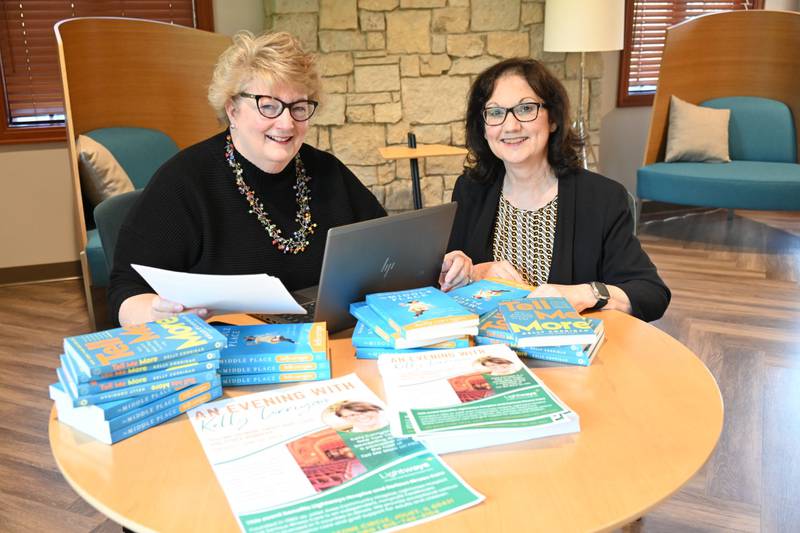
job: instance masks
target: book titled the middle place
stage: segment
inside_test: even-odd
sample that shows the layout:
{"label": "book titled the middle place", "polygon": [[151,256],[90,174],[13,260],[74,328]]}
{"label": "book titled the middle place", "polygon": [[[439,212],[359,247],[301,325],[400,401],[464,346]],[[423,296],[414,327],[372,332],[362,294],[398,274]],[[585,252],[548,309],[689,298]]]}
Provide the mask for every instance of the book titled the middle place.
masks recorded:
{"label": "book titled the middle place", "polygon": [[467,328],[476,328],[471,334],[476,334],[479,320],[478,315],[465,308],[441,291],[433,287],[422,288],[370,294],[366,296],[366,303],[398,332],[407,339],[422,339],[444,337],[455,331]]}
{"label": "book titled the middle place", "polygon": [[227,339],[227,346],[221,351],[222,367],[234,362],[255,365],[271,363],[291,363],[310,362],[327,359],[328,345],[328,336],[325,322],[315,323],[241,325],[214,326]]}
{"label": "book titled the middle place", "polygon": [[518,347],[555,346],[578,344],[590,344],[596,341],[596,335],[592,324],[578,313],[564,297],[539,297],[507,301],[499,303],[499,310],[509,332],[511,344]]}

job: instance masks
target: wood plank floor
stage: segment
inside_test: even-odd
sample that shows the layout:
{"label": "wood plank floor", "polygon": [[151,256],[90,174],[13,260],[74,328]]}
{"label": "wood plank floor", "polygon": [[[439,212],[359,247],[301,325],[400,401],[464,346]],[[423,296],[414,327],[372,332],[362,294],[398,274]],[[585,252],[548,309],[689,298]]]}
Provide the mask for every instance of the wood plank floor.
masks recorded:
{"label": "wood plank floor", "polygon": [[[702,471],[683,488],[626,530],[653,532],[689,531],[800,532],[800,427],[800,213],[739,212],[728,222],[724,210],[643,224],[639,236],[673,292],[672,306],[656,326],[682,341],[704,361],[718,381],[726,407],[725,425],[718,447]],[[0,531],[119,532],[119,527],[84,503],[61,477],[48,448],[47,421],[51,405],[46,386],[53,381],[62,337],[89,329],[80,282],[76,280],[40,284],[0,287]]]}

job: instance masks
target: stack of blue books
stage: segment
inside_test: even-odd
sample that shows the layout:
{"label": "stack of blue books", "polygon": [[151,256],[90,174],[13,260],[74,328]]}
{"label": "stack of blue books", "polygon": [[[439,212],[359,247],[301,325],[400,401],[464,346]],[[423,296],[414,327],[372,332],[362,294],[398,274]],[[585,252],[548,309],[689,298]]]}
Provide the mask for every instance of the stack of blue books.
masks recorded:
{"label": "stack of blue books", "polygon": [[220,351],[226,344],[226,338],[194,314],[185,314],[139,325],[125,327],[65,338],[59,368],[57,368],[58,382],[50,386],[50,396],[55,402],[59,420],[106,444],[112,444],[172,418],[196,406],[222,395],[219,373]]}
{"label": "stack of blue books", "polygon": [[328,334],[325,321],[315,323],[245,325],[243,326],[214,326],[227,339],[227,346],[221,351],[220,372],[223,387],[323,380],[332,378],[328,346]]}
{"label": "stack of blue books", "polygon": [[359,320],[351,340],[356,348],[356,357],[374,359],[381,353],[428,350],[460,348],[470,346],[470,336],[477,334],[478,315],[467,309],[441,291],[432,287],[425,287],[417,289],[369,294],[365,301],[352,304],[349,312]]}
{"label": "stack of blue books", "polygon": [[482,316],[479,328],[479,333],[475,338],[476,344],[480,345],[501,343],[509,345],[519,356],[546,361],[586,366],[590,365],[605,337],[603,323],[600,319],[581,317],[565,298],[556,297],[513,300],[502,302],[495,311]]}

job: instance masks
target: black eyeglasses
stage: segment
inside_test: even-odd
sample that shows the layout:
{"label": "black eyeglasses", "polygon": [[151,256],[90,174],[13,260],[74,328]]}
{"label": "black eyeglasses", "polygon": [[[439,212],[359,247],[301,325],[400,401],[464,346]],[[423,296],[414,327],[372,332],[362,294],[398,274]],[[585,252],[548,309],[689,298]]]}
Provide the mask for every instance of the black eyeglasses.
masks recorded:
{"label": "black eyeglasses", "polygon": [[484,108],[482,114],[484,121],[487,126],[496,126],[504,123],[510,111],[519,122],[528,122],[536,120],[538,116],[540,108],[547,106],[542,102],[524,102],[508,108],[496,106]]}
{"label": "black eyeglasses", "polygon": [[294,120],[301,122],[309,120],[314,113],[318,105],[318,101],[308,100],[301,100],[288,103],[269,95],[257,95],[243,92],[238,94],[241,97],[254,99],[259,113],[266,118],[274,119],[278,117],[283,113],[284,109],[288,108],[291,116]]}

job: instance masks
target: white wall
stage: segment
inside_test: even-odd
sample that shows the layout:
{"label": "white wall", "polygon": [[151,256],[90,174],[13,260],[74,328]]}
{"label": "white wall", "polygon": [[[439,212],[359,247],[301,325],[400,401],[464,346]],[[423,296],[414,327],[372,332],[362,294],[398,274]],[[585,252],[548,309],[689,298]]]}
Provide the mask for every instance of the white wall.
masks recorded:
{"label": "white wall", "polygon": [[11,145],[0,146],[0,240],[0,268],[66,262],[78,259],[74,204],[66,143]]}

